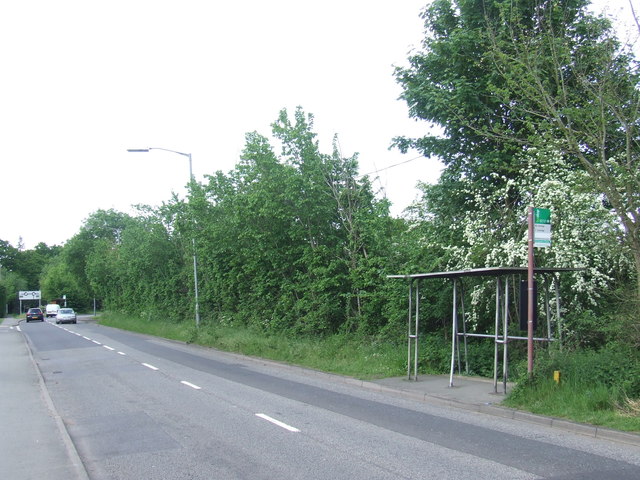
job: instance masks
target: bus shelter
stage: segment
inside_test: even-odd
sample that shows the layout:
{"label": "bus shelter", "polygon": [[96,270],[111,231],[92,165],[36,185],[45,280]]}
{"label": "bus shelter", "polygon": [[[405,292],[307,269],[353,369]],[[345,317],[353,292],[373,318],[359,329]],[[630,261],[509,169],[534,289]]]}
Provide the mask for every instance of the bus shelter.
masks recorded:
{"label": "bus shelter", "polygon": [[[461,343],[464,354],[465,372],[469,374],[467,338],[472,337],[492,338],[494,342],[494,357],[493,374],[494,392],[498,394],[498,364],[501,345],[503,358],[502,379],[503,389],[502,393],[506,393],[508,373],[508,345],[510,341],[528,340],[526,336],[510,335],[509,330],[509,305],[518,302],[518,298],[510,299],[510,286],[515,286],[516,279],[527,278],[528,267],[490,267],[455,271],[402,275],[390,275],[386,278],[407,280],[409,289],[408,302],[408,316],[407,373],[409,380],[417,380],[419,339],[420,291],[420,282],[424,280],[439,279],[450,279],[453,284],[452,319],[452,336],[449,386],[454,387],[454,372],[457,364],[458,372],[462,372]],[[464,296],[463,281],[464,277],[495,277],[495,328],[493,333],[468,333],[467,329],[464,306]],[[559,273],[577,271],[582,269],[570,268],[534,268],[535,280],[541,279],[544,287],[544,312],[546,319],[546,337],[534,337],[534,342],[550,342],[554,340],[552,333],[549,289],[552,283],[555,293],[556,336],[561,340],[562,326],[560,314]],[[413,358],[413,376],[412,373],[412,356]]]}

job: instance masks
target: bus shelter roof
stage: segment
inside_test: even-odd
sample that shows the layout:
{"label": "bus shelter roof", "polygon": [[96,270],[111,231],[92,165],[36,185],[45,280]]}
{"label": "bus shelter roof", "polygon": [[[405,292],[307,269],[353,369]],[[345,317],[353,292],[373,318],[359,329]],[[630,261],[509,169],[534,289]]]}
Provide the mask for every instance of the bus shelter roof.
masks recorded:
{"label": "bus shelter roof", "polygon": [[[388,275],[387,278],[396,278],[413,280],[414,279],[445,278],[450,278],[454,279],[463,277],[484,276],[499,276],[521,274],[528,274],[528,267],[487,267],[454,271],[440,272],[424,273],[401,275]],[[534,274],[552,274],[566,272],[571,272],[583,270],[582,268],[534,268]]]}

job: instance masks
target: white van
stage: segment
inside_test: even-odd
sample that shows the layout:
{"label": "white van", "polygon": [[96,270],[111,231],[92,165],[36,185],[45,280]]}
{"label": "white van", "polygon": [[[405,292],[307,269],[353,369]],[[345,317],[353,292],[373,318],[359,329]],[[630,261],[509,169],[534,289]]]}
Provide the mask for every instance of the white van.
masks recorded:
{"label": "white van", "polygon": [[58,311],[60,310],[60,306],[57,304],[48,304],[45,309],[46,315],[47,318],[52,317],[57,317]]}

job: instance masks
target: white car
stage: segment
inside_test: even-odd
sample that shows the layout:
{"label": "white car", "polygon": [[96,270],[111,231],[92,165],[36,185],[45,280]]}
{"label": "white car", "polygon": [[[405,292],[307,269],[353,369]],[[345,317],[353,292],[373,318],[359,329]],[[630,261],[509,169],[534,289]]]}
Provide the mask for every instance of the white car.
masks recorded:
{"label": "white car", "polygon": [[56,317],[61,307],[57,304],[47,304],[45,308],[46,318],[52,317]]}
{"label": "white car", "polygon": [[65,323],[70,323],[77,324],[77,319],[76,314],[72,308],[60,308],[57,314],[56,320],[56,324]]}

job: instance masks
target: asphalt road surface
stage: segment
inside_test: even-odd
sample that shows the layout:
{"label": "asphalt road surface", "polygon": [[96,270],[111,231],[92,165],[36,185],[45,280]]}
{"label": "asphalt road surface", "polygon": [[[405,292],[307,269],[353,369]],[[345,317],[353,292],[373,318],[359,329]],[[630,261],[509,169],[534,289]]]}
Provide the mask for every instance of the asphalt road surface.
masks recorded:
{"label": "asphalt road surface", "polygon": [[90,479],[369,479],[610,479],[623,480],[640,479],[640,448],[511,420],[418,402],[369,391],[305,370],[120,331],[81,321],[76,325],[56,325],[51,322],[20,324],[46,385],[48,394]]}

